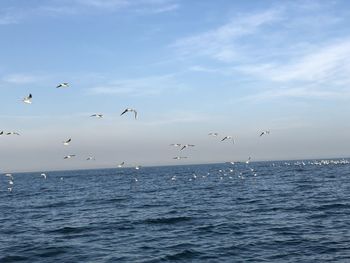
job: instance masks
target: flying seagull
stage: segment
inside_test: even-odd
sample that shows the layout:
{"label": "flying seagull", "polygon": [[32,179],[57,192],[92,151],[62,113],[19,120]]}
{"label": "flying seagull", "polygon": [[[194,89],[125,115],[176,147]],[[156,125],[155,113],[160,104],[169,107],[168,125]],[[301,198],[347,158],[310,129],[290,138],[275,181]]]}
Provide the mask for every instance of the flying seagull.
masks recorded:
{"label": "flying seagull", "polygon": [[135,119],[137,119],[137,111],[134,109],[128,108],[124,110],[120,115],[120,116],[128,112],[134,112]]}
{"label": "flying seagull", "polygon": [[87,160],[95,160],[95,157],[90,156],[85,159]]}
{"label": "flying seagull", "polygon": [[264,135],[270,134],[270,131],[268,130],[264,131],[262,131],[260,135],[260,137]]}
{"label": "flying seagull", "polygon": [[193,147],[196,145],[190,144],[187,144],[183,145],[183,147],[179,150],[183,150],[188,147]]}
{"label": "flying seagull", "polygon": [[246,162],[246,164],[249,164],[251,159],[251,158],[250,156]]}
{"label": "flying seagull", "polygon": [[175,157],[172,158],[176,160],[185,159],[189,157],[181,156],[177,156]]}
{"label": "flying seagull", "polygon": [[94,114],[89,117],[103,118],[103,114]]}
{"label": "flying seagull", "polygon": [[32,102],[32,94],[30,94],[26,97],[24,97],[22,101],[27,104],[31,104]]}
{"label": "flying seagull", "polygon": [[6,135],[21,135],[17,132],[7,132]]}
{"label": "flying seagull", "polygon": [[68,146],[70,144],[71,140],[71,138],[70,138],[62,143],[64,144],[62,145]]}
{"label": "flying seagull", "polygon": [[118,168],[120,168],[124,166],[125,162],[123,161],[122,163],[118,164]]}
{"label": "flying seagull", "polygon": [[9,179],[13,180],[13,177],[11,173],[8,173],[3,176],[9,177]]}
{"label": "flying seagull", "polygon": [[45,180],[47,177],[48,176],[44,173],[41,173],[41,175]]}
{"label": "flying seagull", "polygon": [[64,156],[64,159],[69,159],[76,156],[72,154],[70,155]]}
{"label": "flying seagull", "polygon": [[65,88],[69,87],[69,84],[67,83],[60,83],[60,84],[55,87],[58,88]]}
{"label": "flying seagull", "polygon": [[220,141],[226,141],[224,140],[231,139],[232,141],[233,144],[234,142],[234,140],[232,136],[226,136]]}
{"label": "flying seagull", "polygon": [[0,136],[4,135],[4,131],[1,131],[0,134]]}
{"label": "flying seagull", "polygon": [[211,132],[207,135],[211,136],[216,137],[218,136],[218,133],[216,132]]}
{"label": "flying seagull", "polygon": [[180,147],[182,145],[178,143],[172,143],[174,144],[170,144],[169,146]]}

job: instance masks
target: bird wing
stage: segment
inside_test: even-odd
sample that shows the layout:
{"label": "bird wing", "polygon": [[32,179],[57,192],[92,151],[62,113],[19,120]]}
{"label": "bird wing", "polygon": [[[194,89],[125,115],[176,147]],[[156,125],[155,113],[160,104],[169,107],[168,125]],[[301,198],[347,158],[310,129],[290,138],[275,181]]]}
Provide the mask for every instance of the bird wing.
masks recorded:
{"label": "bird wing", "polygon": [[125,109],[121,114],[120,116],[126,113],[127,111],[128,113],[128,109]]}
{"label": "bird wing", "polygon": [[135,110],[134,109],[135,119],[137,119],[137,111]]}

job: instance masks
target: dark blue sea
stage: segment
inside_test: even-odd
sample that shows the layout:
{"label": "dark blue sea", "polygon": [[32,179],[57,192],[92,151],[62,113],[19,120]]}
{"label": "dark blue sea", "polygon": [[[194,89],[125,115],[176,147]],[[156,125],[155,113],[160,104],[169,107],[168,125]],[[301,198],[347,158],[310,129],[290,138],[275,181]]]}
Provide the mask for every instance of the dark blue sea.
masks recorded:
{"label": "dark blue sea", "polygon": [[8,190],[8,178],[0,174],[0,262],[154,262],[350,262],[350,163],[346,160],[267,162],[181,166],[129,168],[113,169],[46,172],[47,180],[38,173],[13,174],[12,192]]}

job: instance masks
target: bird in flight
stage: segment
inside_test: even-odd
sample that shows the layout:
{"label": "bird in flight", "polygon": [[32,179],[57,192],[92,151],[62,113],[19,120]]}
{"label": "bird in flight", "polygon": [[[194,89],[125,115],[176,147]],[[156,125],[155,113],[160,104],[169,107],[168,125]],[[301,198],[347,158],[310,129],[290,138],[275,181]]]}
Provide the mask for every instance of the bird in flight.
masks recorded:
{"label": "bird in flight", "polygon": [[171,144],[168,146],[179,147],[182,145],[178,143],[172,143],[174,144]]}
{"label": "bird in flight", "polygon": [[264,130],[266,131],[262,131],[260,135],[260,137],[264,135],[270,134],[270,131],[268,130]]}
{"label": "bird in flight", "polygon": [[183,147],[179,150],[183,150],[187,148],[188,147],[193,147],[196,145],[190,144],[187,144],[183,145]]}
{"label": "bird in flight", "polygon": [[65,88],[69,87],[69,84],[67,83],[60,83],[60,84],[55,87],[58,88]]}
{"label": "bird in flight", "polygon": [[120,168],[124,166],[125,162],[123,161],[122,163],[118,164],[118,168]]}
{"label": "bird in flight", "polygon": [[72,154],[70,155],[64,156],[64,159],[69,159],[76,156]]}
{"label": "bird in flight", "polygon": [[246,162],[246,164],[249,164],[251,159],[251,158],[250,156]]}
{"label": "bird in flight", "polygon": [[64,144],[62,145],[68,146],[70,144],[71,140],[71,138],[70,138],[62,143]]}
{"label": "bird in flight", "polygon": [[29,96],[24,97],[22,101],[27,104],[31,104],[32,102],[32,94],[27,95]]}
{"label": "bird in flight", "polygon": [[176,160],[185,159],[189,157],[181,156],[177,156],[175,157],[172,158]]}
{"label": "bird in flight", "polygon": [[89,117],[103,118],[103,114],[94,114]]}
{"label": "bird in flight", "polygon": [[41,173],[41,175],[45,180],[47,177],[48,176],[44,173]]}
{"label": "bird in flight", "polygon": [[95,160],[95,157],[91,156],[90,156],[85,159],[87,160]]}
{"label": "bird in flight", "polygon": [[21,135],[17,132],[7,132],[6,135],[19,135],[17,136]]}
{"label": "bird in flight", "polygon": [[226,136],[220,141],[224,141],[230,139],[232,140],[232,143],[234,143],[234,140],[232,136]]}
{"label": "bird in flight", "polygon": [[137,111],[134,109],[128,108],[124,110],[120,115],[120,116],[128,112],[134,112],[135,119],[137,119]]}
{"label": "bird in flight", "polygon": [[211,136],[216,137],[218,136],[218,133],[216,132],[211,132],[207,135]]}

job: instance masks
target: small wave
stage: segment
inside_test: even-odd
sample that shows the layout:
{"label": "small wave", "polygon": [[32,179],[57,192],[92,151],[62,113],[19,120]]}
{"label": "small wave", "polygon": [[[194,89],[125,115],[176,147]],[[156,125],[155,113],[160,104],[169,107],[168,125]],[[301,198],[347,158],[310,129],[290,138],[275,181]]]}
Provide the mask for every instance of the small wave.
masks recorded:
{"label": "small wave", "polygon": [[49,231],[51,233],[69,234],[75,234],[80,233],[91,230],[93,229],[90,227],[64,227],[62,228],[61,228]]}
{"label": "small wave", "polygon": [[144,223],[149,224],[173,224],[181,222],[184,222],[192,220],[192,217],[170,217],[168,218],[161,218],[147,219],[143,221]]}
{"label": "small wave", "polygon": [[22,261],[30,259],[29,258],[21,256],[6,256],[2,258],[0,258],[0,262],[5,263],[15,262]]}
{"label": "small wave", "polygon": [[185,249],[185,250],[169,255],[167,255],[162,259],[167,260],[188,260],[193,259],[201,255],[202,253],[196,251],[191,249]]}

